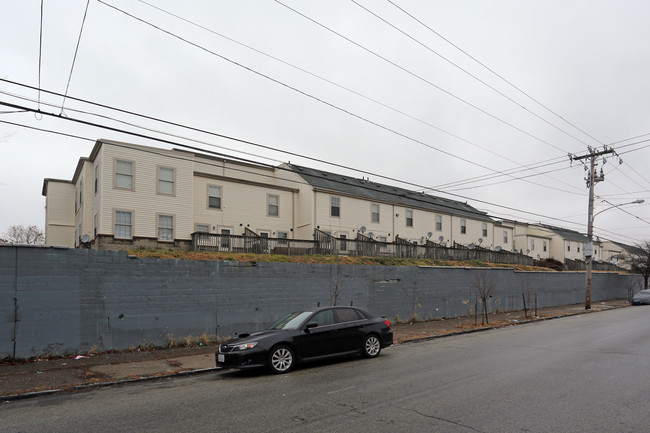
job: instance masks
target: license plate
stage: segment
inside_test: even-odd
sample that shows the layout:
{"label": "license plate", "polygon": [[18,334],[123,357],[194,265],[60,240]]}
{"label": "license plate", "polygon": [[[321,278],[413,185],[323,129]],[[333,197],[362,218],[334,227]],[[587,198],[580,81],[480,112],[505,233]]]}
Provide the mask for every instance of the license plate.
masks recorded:
{"label": "license plate", "polygon": [[221,354],[218,354],[217,361],[220,362],[225,362],[225,355]]}

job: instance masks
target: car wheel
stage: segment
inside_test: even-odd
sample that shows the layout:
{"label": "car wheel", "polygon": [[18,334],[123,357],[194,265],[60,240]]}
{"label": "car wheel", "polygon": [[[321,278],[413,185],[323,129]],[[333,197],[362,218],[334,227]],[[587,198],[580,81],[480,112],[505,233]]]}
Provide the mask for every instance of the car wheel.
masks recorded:
{"label": "car wheel", "polygon": [[294,353],[292,349],[286,346],[277,346],[270,351],[269,358],[268,367],[272,373],[280,374],[289,372],[293,367],[295,363],[295,358]]}
{"label": "car wheel", "polygon": [[372,358],[378,356],[381,350],[381,344],[379,338],[374,334],[370,334],[372,335],[367,336],[364,340],[362,351],[363,356],[368,358]]}

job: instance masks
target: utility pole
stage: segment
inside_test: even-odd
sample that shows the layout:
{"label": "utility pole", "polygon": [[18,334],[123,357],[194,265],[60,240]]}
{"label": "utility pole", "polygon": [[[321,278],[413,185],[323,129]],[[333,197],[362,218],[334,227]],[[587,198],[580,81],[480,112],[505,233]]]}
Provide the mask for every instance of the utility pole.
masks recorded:
{"label": "utility pole", "polygon": [[615,153],[614,150],[605,146],[603,151],[598,151],[588,146],[588,153],[580,156],[569,155],[571,161],[576,160],[590,159],[589,172],[585,180],[589,189],[588,212],[588,242],[584,247],[584,251],[586,266],[586,282],[585,309],[590,311],[591,307],[592,269],[593,255],[593,222],[594,216],[593,212],[594,204],[594,186],[596,182],[604,181],[604,174],[601,167],[600,175],[596,176],[596,159],[600,156],[608,154]]}

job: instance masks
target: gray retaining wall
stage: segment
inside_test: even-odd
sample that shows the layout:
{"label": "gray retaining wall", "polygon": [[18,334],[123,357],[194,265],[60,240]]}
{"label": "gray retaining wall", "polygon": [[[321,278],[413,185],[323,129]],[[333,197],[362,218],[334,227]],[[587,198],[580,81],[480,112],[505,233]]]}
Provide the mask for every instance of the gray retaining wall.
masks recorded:
{"label": "gray retaining wall", "polygon": [[[511,269],[494,269],[426,267],[354,266],[315,264],[217,262],[129,258],[125,252],[0,245],[0,357],[24,358],[46,354],[57,355],[95,350],[125,349],[143,344],[165,345],[170,337],[178,338],[203,335],[224,337],[261,329],[289,311],[331,304],[359,306],[377,314],[390,317],[432,319],[473,314],[476,296],[469,283],[480,272],[488,272],[498,277],[498,284],[489,303],[490,312],[523,309],[522,290],[526,295],[531,307],[536,294],[539,307],[571,304],[584,302],[585,274],[573,272],[516,272]],[[641,276],[629,276],[612,273],[595,273],[593,279],[592,302],[627,297],[626,280],[640,280]]]}

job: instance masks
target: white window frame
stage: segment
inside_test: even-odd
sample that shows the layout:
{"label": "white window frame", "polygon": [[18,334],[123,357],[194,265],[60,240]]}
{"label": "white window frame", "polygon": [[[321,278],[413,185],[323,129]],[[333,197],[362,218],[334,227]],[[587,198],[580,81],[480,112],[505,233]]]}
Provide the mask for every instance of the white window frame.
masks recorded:
{"label": "white window frame", "polygon": [[482,235],[483,237],[487,237],[488,235],[488,228],[487,223],[482,223]]}
{"label": "white window frame", "polygon": [[413,227],[413,221],[414,223],[413,214],[413,210],[411,209],[406,209],[405,212],[405,219],[406,227]]}
{"label": "white window frame", "polygon": [[371,203],[371,209],[370,207],[371,213],[371,223],[375,223],[379,224],[380,222],[380,205],[375,203]]}
{"label": "white window frame", "polygon": [[[210,233],[210,224],[206,224],[196,223],[195,226],[195,232],[202,233]],[[201,228],[206,228],[206,230],[201,230]]]}
{"label": "white window frame", "polygon": [[[207,209],[216,210],[221,210],[223,205],[223,189],[221,185],[208,184],[206,190],[206,205]],[[210,206],[210,198],[217,198],[219,202],[217,206]],[[211,188],[218,190],[218,196],[211,195]]]}
{"label": "white window frame", "polygon": [[[175,183],[176,177],[176,169],[172,167],[162,166],[157,166],[157,194],[160,195],[175,196],[176,192],[176,181]],[[171,180],[166,179],[162,179],[162,170],[167,170],[171,171]],[[171,192],[161,192],[161,185],[171,185]]]}
{"label": "white window frame", "polygon": [[[340,218],[341,214],[341,198],[337,196],[330,196],[330,217],[339,218]],[[334,215],[334,209],[338,210],[336,211],[337,215]],[[336,201],[336,206],[335,204]]]}
{"label": "white window frame", "polygon": [[[279,217],[280,215],[280,197],[279,195],[271,194],[267,194],[267,216],[272,217]],[[273,199],[275,199],[277,203],[272,203]],[[274,209],[275,213],[272,210]]]}
{"label": "white window frame", "polygon": [[443,227],[442,222],[442,216],[440,215],[435,215],[435,227],[436,231],[442,231]]}
{"label": "white window frame", "polygon": [[94,181],[94,194],[96,195],[98,194],[99,186],[99,180],[100,166],[99,162],[97,162],[94,169],[94,176],[95,174]]}
{"label": "white window frame", "polygon": [[[119,209],[115,209],[113,212],[113,235],[115,239],[129,239],[129,240],[133,239],[133,230],[135,218],[135,212],[131,210]],[[121,223],[118,220],[118,213],[130,214],[130,219],[129,224]],[[120,227],[129,227],[129,237],[119,236],[117,228],[119,224]]]}
{"label": "white window frame", "polygon": [[[169,242],[173,243],[175,238],[175,216],[168,214],[157,214],[156,216],[157,238],[159,242]],[[171,227],[165,226],[164,228],[161,224],[161,218],[171,218]],[[162,233],[168,233],[172,236],[163,236]]]}
{"label": "white window frame", "polygon": [[532,239],[531,237],[530,242],[530,249],[531,251],[535,251],[535,239]]}
{"label": "white window frame", "polygon": [[467,224],[466,219],[460,219],[460,233],[462,234],[466,234],[467,232]]}
{"label": "white window frame", "polygon": [[508,232],[509,231],[505,230],[503,232],[503,240],[504,244],[508,244]]}
{"label": "white window frame", "polygon": [[[114,171],[113,169],[114,177],[114,183],[113,188],[128,191],[135,191],[135,162],[131,160],[115,158],[114,161]],[[118,167],[121,162],[130,164],[131,168],[131,173],[122,173],[118,172]],[[130,178],[131,185],[130,187],[120,186],[118,180],[121,176]]]}

